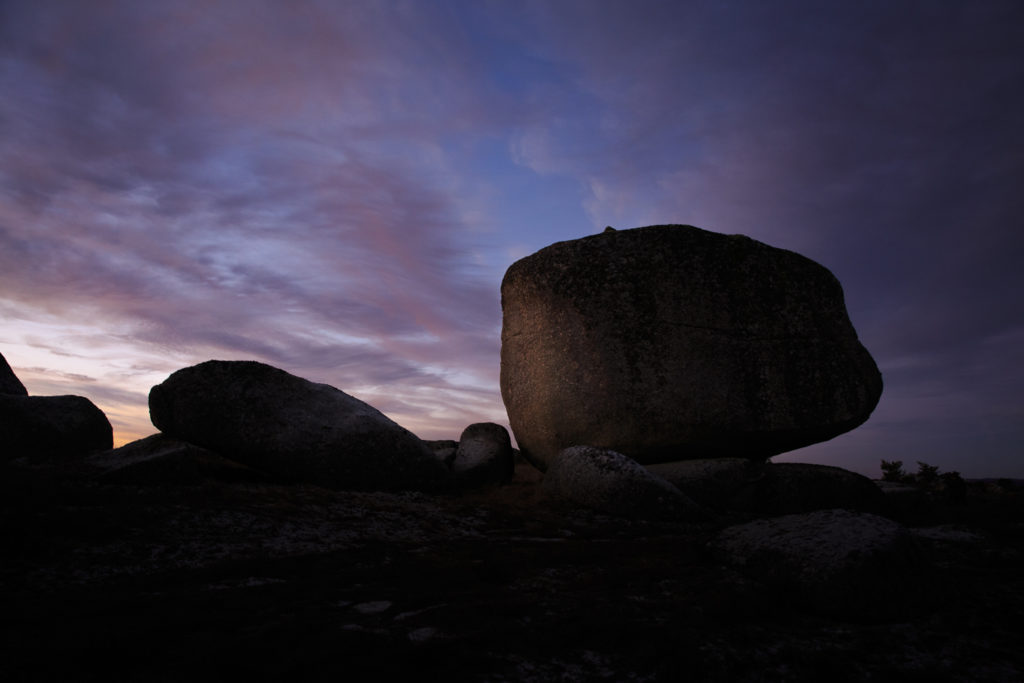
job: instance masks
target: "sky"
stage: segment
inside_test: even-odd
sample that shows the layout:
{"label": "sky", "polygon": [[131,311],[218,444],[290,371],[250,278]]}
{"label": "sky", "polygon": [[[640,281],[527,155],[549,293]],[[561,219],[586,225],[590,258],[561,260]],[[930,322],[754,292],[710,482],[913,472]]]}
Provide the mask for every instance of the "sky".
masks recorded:
{"label": "sky", "polygon": [[359,397],[423,438],[457,438],[468,423],[507,420],[499,393],[500,282],[509,264],[549,244],[615,228],[682,222],[796,251],[828,267],[843,285],[852,322],[883,373],[884,395],[868,422],[843,436],[773,459],[839,465],[877,478],[880,460],[922,461],[972,477],[1024,477],[1024,7],[1020,0],[710,1],[324,1],[0,1],[0,350],[32,395],[86,395],[107,413],[119,444],[156,432],[148,418],[147,391],[175,370],[212,358],[260,360]]}

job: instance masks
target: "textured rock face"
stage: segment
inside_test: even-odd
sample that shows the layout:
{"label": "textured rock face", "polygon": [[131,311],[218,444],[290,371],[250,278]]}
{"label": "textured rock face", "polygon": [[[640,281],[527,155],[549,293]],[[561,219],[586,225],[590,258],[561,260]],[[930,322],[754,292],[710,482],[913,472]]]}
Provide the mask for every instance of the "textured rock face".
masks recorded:
{"label": "textured rock face", "polygon": [[739,235],[727,236],[688,226],[655,226],[604,233],[552,245],[511,265],[502,283],[501,391],[512,429],[525,456],[543,470],[563,447],[584,444],[613,449],[646,464],[691,458],[736,457],[759,459],[831,438],[864,423],[879,399],[883,383],[875,363],[859,341],[846,312],[841,285],[827,269],[804,257]]}
{"label": "textured rock face", "polygon": [[550,465],[542,482],[542,491],[548,498],[623,517],[642,518],[703,517],[704,513],[697,504],[670,483],[653,474],[625,455],[609,450],[583,446],[565,448]]}
{"label": "textured rock face", "polygon": [[25,396],[0,394],[0,452],[10,458],[39,455],[77,455],[111,448],[113,444],[112,428],[105,414],[87,398],[76,396]]}
{"label": "textured rock face", "polygon": [[451,475],[418,438],[369,405],[329,385],[313,383],[273,367],[253,361],[210,361],[177,371],[150,391],[149,404],[152,423],[165,434],[210,449],[228,458],[279,477],[341,489],[366,490],[430,490],[447,486]]}
{"label": "textured rock face", "polygon": [[818,612],[869,618],[885,616],[914,598],[914,588],[922,589],[926,583],[926,562],[909,533],[900,524],[875,515],[841,510],[823,510],[809,513],[790,515],[752,522],[727,528],[712,541],[710,547],[717,557],[770,586],[792,592],[806,607]]}
{"label": "textured rock face", "polygon": [[0,394],[27,396],[28,392],[11,368],[1,353],[0,355]]}

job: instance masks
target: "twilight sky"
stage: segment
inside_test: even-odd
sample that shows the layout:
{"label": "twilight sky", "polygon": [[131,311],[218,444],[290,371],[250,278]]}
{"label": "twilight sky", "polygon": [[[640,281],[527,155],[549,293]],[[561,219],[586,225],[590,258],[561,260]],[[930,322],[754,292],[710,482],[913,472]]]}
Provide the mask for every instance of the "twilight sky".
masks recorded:
{"label": "twilight sky", "polygon": [[927,462],[971,477],[1024,475],[1024,5],[1020,0],[713,1],[548,1],[264,2],[6,0],[0,10],[0,350],[32,394],[84,394],[108,413],[118,444],[155,432],[148,419],[147,392],[174,370],[208,359],[258,359],[362,398],[424,438],[455,438],[472,421],[507,422],[498,388],[501,278],[510,263],[550,243],[615,228],[683,222],[797,251],[829,267],[842,282],[852,321],[883,373],[885,392],[870,421],[850,434],[774,459],[834,464],[878,477],[880,458]]}

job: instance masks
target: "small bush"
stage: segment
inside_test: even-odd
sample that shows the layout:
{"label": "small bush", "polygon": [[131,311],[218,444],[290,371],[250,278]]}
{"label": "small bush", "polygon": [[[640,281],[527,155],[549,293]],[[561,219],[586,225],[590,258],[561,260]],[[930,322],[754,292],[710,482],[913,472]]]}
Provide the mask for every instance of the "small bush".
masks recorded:
{"label": "small bush", "polygon": [[883,459],[881,462],[881,467],[883,474],[882,481],[897,482],[902,482],[907,478],[902,468],[902,461],[887,461]]}
{"label": "small bush", "polygon": [[916,478],[917,482],[924,486],[933,486],[938,482],[939,476],[939,467],[930,465],[921,461],[917,461],[919,469]]}

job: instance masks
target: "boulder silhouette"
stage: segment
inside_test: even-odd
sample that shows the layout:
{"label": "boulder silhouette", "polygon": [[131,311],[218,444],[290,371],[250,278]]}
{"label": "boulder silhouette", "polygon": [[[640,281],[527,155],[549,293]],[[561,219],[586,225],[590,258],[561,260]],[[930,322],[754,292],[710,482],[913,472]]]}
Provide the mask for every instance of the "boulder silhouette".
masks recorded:
{"label": "boulder silhouette", "polygon": [[840,284],[826,268],[803,256],[738,235],[723,235],[680,224],[612,231],[551,245],[511,265],[502,282],[501,390],[512,430],[525,457],[542,470],[565,447],[584,444],[614,450],[647,464],[694,458],[742,457],[757,460],[835,437],[865,422],[883,390],[880,372],[849,321]]}
{"label": "boulder silhouette", "polygon": [[28,396],[0,394],[0,433],[2,437],[0,451],[6,459],[24,456],[55,456],[78,455],[112,448],[113,434],[111,425],[105,414],[86,397],[69,395],[61,396]]}
{"label": "boulder silhouette", "polygon": [[0,354],[0,394],[27,396],[28,392],[22,383],[17,377],[8,363],[2,354]]}
{"label": "boulder silhouette", "polygon": [[452,477],[442,462],[414,435],[369,405],[329,385],[314,383],[265,364],[253,361],[212,361],[179,370],[150,390],[149,404],[152,423],[167,435],[212,450],[229,459],[285,479],[308,482],[335,489],[368,490],[430,490],[447,487]]}

